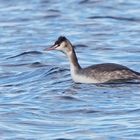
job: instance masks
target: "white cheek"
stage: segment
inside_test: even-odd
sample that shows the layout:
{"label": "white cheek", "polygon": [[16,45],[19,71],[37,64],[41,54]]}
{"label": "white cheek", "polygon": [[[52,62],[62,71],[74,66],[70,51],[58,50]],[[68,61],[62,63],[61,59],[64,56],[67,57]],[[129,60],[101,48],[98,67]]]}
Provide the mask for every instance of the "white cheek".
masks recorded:
{"label": "white cheek", "polygon": [[61,45],[56,48],[56,50],[65,51],[65,43],[61,43]]}
{"label": "white cheek", "polygon": [[61,49],[62,48],[58,47],[55,49],[60,51]]}
{"label": "white cheek", "polygon": [[65,47],[65,42],[62,42],[60,46],[60,48],[62,51]]}

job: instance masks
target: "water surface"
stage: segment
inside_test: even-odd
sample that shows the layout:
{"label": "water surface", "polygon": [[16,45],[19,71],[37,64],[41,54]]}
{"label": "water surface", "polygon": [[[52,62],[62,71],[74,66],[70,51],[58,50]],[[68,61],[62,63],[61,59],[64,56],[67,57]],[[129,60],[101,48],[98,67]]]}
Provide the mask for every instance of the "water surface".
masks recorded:
{"label": "water surface", "polygon": [[112,84],[108,85],[98,84],[76,84],[71,80],[68,61],[61,52],[51,52],[44,54],[43,49],[50,46],[61,35],[68,37],[76,48],[76,50],[80,63],[83,67],[97,63],[112,62],[125,65],[137,71],[140,71],[140,0],[115,0],[111,1],[99,0],[71,0],[67,1],[53,0],[55,1],[47,0],[8,0],[10,1],[0,0],[0,140],[18,140],[22,139],[31,140],[73,140],[77,139],[82,140],[136,140],[140,139],[140,84]]}

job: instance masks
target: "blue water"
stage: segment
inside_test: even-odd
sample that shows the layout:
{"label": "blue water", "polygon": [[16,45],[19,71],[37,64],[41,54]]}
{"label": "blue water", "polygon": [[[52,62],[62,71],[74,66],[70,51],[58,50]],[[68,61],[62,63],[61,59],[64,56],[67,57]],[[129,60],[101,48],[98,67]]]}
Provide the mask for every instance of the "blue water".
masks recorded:
{"label": "blue water", "polygon": [[79,61],[83,67],[94,64],[108,62],[112,62],[122,64],[140,72],[140,0],[134,0],[76,0],[63,1],[57,0],[0,0],[0,140],[89,140],[140,140],[140,84],[123,84],[105,85],[83,84],[76,84],[72,81],[69,70],[69,64],[63,53],[54,51],[44,54],[43,49],[52,45],[60,35],[65,35],[76,46],[76,50]]}

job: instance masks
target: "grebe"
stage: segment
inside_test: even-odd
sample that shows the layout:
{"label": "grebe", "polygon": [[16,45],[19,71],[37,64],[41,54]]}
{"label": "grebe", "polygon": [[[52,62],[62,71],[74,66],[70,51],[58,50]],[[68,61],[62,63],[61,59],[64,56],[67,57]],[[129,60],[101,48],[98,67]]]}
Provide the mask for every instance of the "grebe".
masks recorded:
{"label": "grebe", "polygon": [[70,68],[72,79],[77,83],[105,83],[120,82],[124,81],[140,79],[140,73],[132,70],[125,66],[117,64],[111,63],[106,63],[93,65],[85,68],[83,68],[79,65],[77,57],[73,46],[69,40],[65,37],[64,36],[60,36],[57,41],[56,41],[52,47],[45,49],[45,51],[56,50],[63,51],[61,52],[65,53],[69,60],[70,64]]}

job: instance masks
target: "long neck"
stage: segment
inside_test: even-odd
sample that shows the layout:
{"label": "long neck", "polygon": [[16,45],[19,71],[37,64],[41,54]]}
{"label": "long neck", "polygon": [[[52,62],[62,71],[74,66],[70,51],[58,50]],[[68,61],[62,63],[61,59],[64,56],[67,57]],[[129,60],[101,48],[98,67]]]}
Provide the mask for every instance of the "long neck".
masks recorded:
{"label": "long neck", "polygon": [[82,68],[81,67],[80,65],[79,65],[77,57],[75,52],[74,49],[70,52],[69,53],[68,55],[70,63],[70,67],[74,69],[76,71]]}

